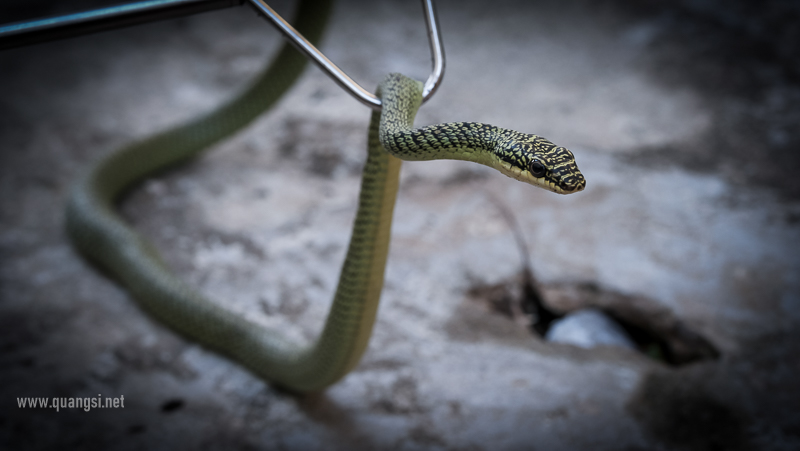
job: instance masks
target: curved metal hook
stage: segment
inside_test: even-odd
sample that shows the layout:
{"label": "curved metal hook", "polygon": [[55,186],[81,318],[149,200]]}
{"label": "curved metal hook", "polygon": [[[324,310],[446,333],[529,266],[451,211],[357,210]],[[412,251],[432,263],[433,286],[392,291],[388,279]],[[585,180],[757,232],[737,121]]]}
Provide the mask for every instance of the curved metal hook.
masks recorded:
{"label": "curved metal hook", "polygon": [[[240,5],[247,0],[146,0],[137,2],[62,16],[0,26],[0,49],[11,48],[19,46],[80,35],[155,20],[232,6]],[[362,103],[376,110],[381,110],[381,101],[370,92],[360,86],[334,64],[267,5],[265,0],[248,0],[252,5],[269,19],[300,51],[304,53],[338,84]],[[432,71],[423,88],[423,102],[427,101],[437,89],[443,77],[445,66],[445,56],[433,0],[422,0],[432,59]]]}
{"label": "curved metal hook", "polygon": [[[265,15],[284,35],[299,50],[304,53],[338,84],[359,101],[375,110],[381,110],[381,101],[376,96],[359,85],[308,41],[270,7],[266,4],[265,0],[250,0],[254,7]],[[434,6],[433,0],[422,0],[432,59],[432,71],[425,83],[423,90],[423,103],[429,99],[438,88],[443,77],[445,66],[445,58],[443,45]]]}

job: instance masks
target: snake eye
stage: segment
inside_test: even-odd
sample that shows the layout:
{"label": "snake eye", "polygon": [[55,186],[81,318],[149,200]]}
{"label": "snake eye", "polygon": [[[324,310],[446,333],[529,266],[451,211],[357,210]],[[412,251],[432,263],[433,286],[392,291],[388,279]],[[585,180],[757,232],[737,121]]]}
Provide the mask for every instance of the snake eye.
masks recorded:
{"label": "snake eye", "polygon": [[546,171],[546,167],[538,160],[535,159],[530,162],[529,166],[529,170],[531,174],[535,177],[540,177],[544,175]]}

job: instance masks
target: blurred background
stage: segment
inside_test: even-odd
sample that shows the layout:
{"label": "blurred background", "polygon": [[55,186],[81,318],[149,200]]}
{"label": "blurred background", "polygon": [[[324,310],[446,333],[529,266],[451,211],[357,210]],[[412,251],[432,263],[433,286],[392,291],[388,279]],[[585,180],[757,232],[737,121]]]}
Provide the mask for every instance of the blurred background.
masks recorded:
{"label": "blurred background", "polygon": [[[457,120],[478,121],[541,135],[572,150],[587,181],[586,191],[563,197],[516,182],[492,170],[461,161],[404,163],[383,298],[369,350],[355,371],[321,395],[297,397],[280,392],[233,363],[179,337],[144,315],[124,291],[74,254],[63,232],[63,208],[70,183],[98,156],[209,111],[246,86],[282,44],[279,33],[245,6],[0,52],[0,447],[7,449],[116,449],[789,450],[800,449],[800,228],[800,8],[795,1],[437,1],[447,60],[444,83],[416,117],[419,125]],[[355,208],[370,112],[311,65],[293,89],[267,114],[190,164],[145,183],[122,203],[123,214],[158,247],[177,273],[229,308],[299,340],[314,338],[325,318],[349,237]],[[363,86],[371,91],[389,71],[425,80],[431,67],[419,2],[342,0],[336,4],[320,49]],[[7,23],[113,5],[116,1],[5,1],[0,6],[0,22]],[[21,409],[18,397],[94,397],[126,397],[121,409]],[[292,1],[269,2],[285,17],[291,17]]]}

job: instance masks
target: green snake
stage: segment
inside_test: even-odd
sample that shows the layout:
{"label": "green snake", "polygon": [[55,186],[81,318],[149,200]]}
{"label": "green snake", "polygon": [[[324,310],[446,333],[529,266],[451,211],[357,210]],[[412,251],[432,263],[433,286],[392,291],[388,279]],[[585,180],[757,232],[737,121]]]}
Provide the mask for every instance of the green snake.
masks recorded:
{"label": "green snake", "polygon": [[[460,159],[488,165],[511,177],[560,193],[578,192],[586,185],[570,151],[539,137],[478,123],[449,123],[413,129],[413,121],[421,102],[422,84],[398,74],[389,75],[378,87],[377,95],[382,101],[382,112],[373,112],[369,128],[367,158],[363,171],[358,209],[350,242],[330,311],[320,336],[310,344],[298,344],[205,298],[173,275],[153,248],[115,212],[115,205],[124,194],[147,177],[196,156],[199,152],[250,122],[279,98],[301,74],[306,59],[287,44],[252,86],[229,103],[198,120],[128,146],[97,161],[72,188],[65,217],[68,234],[77,250],[121,283],[150,315],[184,336],[233,359],[266,380],[294,392],[317,392],[339,380],[358,363],[371,335],[382,288],[401,160]],[[328,1],[302,1],[296,14],[295,27],[312,42],[319,40],[329,8]]]}

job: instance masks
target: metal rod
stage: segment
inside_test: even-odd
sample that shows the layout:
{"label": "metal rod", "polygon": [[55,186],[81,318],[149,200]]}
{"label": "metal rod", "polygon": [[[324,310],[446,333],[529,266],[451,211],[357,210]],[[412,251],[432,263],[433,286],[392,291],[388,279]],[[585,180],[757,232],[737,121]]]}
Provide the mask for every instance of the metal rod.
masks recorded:
{"label": "metal rod", "polygon": [[0,26],[0,50],[77,36],[159,20],[172,18],[219,9],[243,5],[245,0],[149,0],[71,14],[25,22],[14,23]]}
{"label": "metal rod", "polygon": [[[245,0],[149,0],[62,16],[0,26],[0,50],[97,32],[126,26],[224,8],[243,4]],[[340,86],[362,103],[376,110],[381,110],[381,101],[376,96],[359,85],[308,41],[262,0],[250,0],[254,7],[260,12],[296,47],[308,57]],[[443,77],[445,68],[445,54],[433,0],[422,0],[424,14],[432,60],[432,71],[424,84],[423,93],[423,102],[427,101],[437,90]]]}
{"label": "metal rod", "polygon": [[[250,0],[254,7],[265,16],[298,49],[305,54],[339,85],[359,101],[375,110],[381,110],[381,101],[373,94],[362,87],[331,61],[281,17],[263,0]],[[423,102],[427,101],[437,89],[443,77],[445,66],[445,59],[443,45],[433,0],[422,0],[431,52],[433,69],[423,88]]]}
{"label": "metal rod", "polygon": [[432,60],[432,71],[425,83],[423,91],[423,103],[432,96],[439,87],[443,78],[445,69],[445,56],[443,43],[433,0],[423,0],[425,12],[425,18]]}

